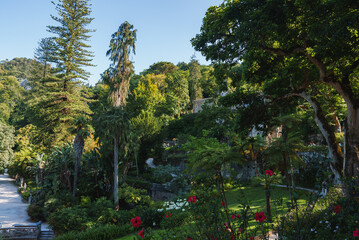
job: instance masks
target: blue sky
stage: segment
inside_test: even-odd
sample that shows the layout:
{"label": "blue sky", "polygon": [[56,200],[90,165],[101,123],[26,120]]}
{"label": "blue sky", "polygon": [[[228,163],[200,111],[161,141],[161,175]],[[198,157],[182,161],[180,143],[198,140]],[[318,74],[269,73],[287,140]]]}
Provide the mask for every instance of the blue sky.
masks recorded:
{"label": "blue sky", "polygon": [[[190,40],[199,32],[205,12],[210,6],[221,4],[223,0],[107,0],[92,0],[92,17],[95,18],[89,27],[96,30],[92,35],[90,43],[95,55],[93,62],[97,67],[86,68],[92,75],[88,82],[93,85],[98,81],[102,72],[111,64],[105,54],[108,48],[111,36],[124,21],[129,21],[137,30],[136,54],[133,58],[136,73],[141,72],[152,64],[159,61],[169,61],[175,64],[181,61],[188,62],[194,53],[201,64],[209,64],[199,52],[195,52],[191,45]],[[11,59],[15,57],[25,57],[32,58],[38,42],[42,37],[53,36],[45,30],[47,25],[59,25],[51,19],[50,14],[56,15],[55,7],[50,0],[0,0],[0,60]]]}

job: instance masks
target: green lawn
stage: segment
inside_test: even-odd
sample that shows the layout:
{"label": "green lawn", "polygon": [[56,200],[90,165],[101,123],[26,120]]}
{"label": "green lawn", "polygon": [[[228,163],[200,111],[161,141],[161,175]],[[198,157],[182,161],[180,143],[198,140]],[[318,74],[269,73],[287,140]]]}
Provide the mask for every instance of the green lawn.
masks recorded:
{"label": "green lawn", "polygon": [[[239,202],[241,196],[240,192],[242,191],[246,199],[251,201],[251,207],[254,212],[258,212],[262,211],[266,212],[266,203],[264,187],[262,186],[255,187],[249,186],[237,188],[227,191],[226,194],[228,205],[229,208],[237,212],[240,209]],[[275,219],[275,215],[279,213],[287,211],[286,202],[290,202],[290,195],[289,191],[285,188],[274,187],[271,191],[272,207],[272,214]],[[308,193],[303,191],[297,191],[300,199],[298,201],[299,204],[305,204],[307,197]],[[134,234],[117,239],[118,240],[133,240]],[[277,206],[272,202],[277,199],[282,199],[282,206]],[[256,222],[253,219],[252,223]],[[161,231],[160,229],[156,231]]]}
{"label": "green lawn", "polygon": [[[266,211],[266,206],[265,191],[263,186],[253,187],[243,187],[230,190],[226,192],[227,199],[229,208],[236,211],[240,209],[238,203],[240,199],[240,190],[244,193],[246,199],[251,201],[251,208],[255,211],[259,212],[260,211]],[[285,188],[274,187],[271,189],[272,211],[275,211],[275,207],[274,201],[277,200],[282,199],[283,205],[277,207],[277,211],[283,211],[287,210],[286,206],[286,202],[290,202],[290,195],[289,191]],[[296,191],[300,198],[298,201],[299,204],[304,204],[307,197],[308,193],[303,191]]]}

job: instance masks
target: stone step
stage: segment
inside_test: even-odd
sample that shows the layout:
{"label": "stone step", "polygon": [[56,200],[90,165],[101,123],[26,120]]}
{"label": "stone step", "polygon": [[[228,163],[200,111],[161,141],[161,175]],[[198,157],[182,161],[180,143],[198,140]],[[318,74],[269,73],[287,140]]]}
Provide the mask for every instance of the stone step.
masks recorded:
{"label": "stone step", "polygon": [[54,236],[54,235],[53,231],[49,230],[45,231],[41,231],[40,237],[39,240],[48,240],[53,238]]}

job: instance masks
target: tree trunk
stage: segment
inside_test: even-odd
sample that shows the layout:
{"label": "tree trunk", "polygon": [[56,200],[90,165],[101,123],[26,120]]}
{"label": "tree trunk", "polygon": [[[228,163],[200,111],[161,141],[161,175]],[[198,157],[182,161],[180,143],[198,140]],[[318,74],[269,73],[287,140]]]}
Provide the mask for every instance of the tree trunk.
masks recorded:
{"label": "tree trunk", "polygon": [[47,77],[46,76],[46,74],[47,62],[45,59],[44,67],[43,78]]}
{"label": "tree trunk", "polygon": [[115,209],[119,209],[119,194],[118,196],[119,189],[119,185],[118,168],[119,150],[118,137],[119,139],[118,134],[115,134],[114,141],[114,205]]}
{"label": "tree trunk", "polygon": [[268,221],[271,222],[272,222],[271,209],[271,199],[270,190],[268,188],[270,187],[266,186],[267,190],[266,191],[266,208],[268,217]]}
{"label": "tree trunk", "polygon": [[138,160],[138,156],[139,148],[138,150],[136,145],[135,153],[134,154],[136,166],[136,173],[137,177],[139,177],[139,173]]}
{"label": "tree trunk", "polygon": [[[353,177],[358,178],[359,176],[359,108],[356,109],[348,109],[348,118],[345,125],[345,136],[344,165],[343,167],[344,171],[344,176],[349,178]],[[356,179],[358,185],[359,184],[358,179]]]}
{"label": "tree trunk", "polygon": [[82,155],[84,146],[84,139],[79,132],[77,134],[74,141],[74,177],[73,188],[73,192],[72,197],[73,195],[73,200],[75,199],[77,190],[77,184],[79,172],[79,168]]}
{"label": "tree trunk", "polygon": [[336,181],[340,182],[340,180],[343,175],[343,167],[344,157],[340,146],[335,136],[334,128],[330,126],[318,101],[314,98],[308,94],[304,92],[298,94],[309,102],[313,108],[315,113],[315,121],[325,139],[328,146],[329,153],[329,157],[334,160],[330,163],[330,167],[335,176]]}

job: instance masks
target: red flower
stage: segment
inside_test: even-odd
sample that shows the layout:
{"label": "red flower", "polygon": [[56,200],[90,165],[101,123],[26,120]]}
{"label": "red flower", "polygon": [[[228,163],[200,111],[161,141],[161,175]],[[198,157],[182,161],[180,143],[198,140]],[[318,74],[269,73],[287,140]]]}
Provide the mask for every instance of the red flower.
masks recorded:
{"label": "red flower", "polygon": [[226,204],[227,203],[221,202],[221,206],[225,206]]}
{"label": "red flower", "polygon": [[138,234],[141,238],[144,238],[144,233],[142,229]]}
{"label": "red flower", "polygon": [[271,176],[274,174],[272,170],[265,170],[265,174]]}
{"label": "red flower", "polygon": [[139,216],[135,216],[137,217],[131,219],[131,222],[134,228],[138,228],[141,224],[142,222]]}
{"label": "red flower", "polygon": [[168,213],[170,214],[165,214],[165,217],[168,218],[172,216],[172,213]]}
{"label": "red flower", "polygon": [[186,240],[193,240],[189,237],[187,237]]}
{"label": "red flower", "polygon": [[236,217],[234,214],[230,217],[233,219]]}
{"label": "red flower", "polygon": [[196,202],[197,201],[196,196],[192,196],[188,198],[188,202]]}
{"label": "red flower", "polygon": [[238,232],[241,232],[243,230],[240,228],[239,227]]}
{"label": "red flower", "polygon": [[342,209],[340,205],[338,205],[334,207],[334,212],[338,214],[339,213],[340,213]]}
{"label": "red flower", "polygon": [[250,240],[253,240],[255,238],[252,236],[250,236]]}
{"label": "red flower", "polygon": [[237,216],[239,219],[241,215],[238,214]]}
{"label": "red flower", "polygon": [[255,220],[261,222],[262,222],[267,218],[264,214],[264,212],[259,212],[261,213],[255,213]]}
{"label": "red flower", "polygon": [[359,231],[357,228],[354,232],[353,230],[353,236],[355,237],[359,237]]}

